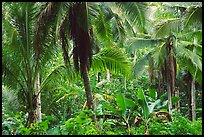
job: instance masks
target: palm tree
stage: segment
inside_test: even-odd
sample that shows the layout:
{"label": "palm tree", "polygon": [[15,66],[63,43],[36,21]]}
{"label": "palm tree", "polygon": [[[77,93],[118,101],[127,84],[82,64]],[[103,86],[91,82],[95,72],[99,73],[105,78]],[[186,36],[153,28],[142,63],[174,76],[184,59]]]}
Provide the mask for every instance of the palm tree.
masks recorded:
{"label": "palm tree", "polygon": [[[42,11],[37,24],[36,36],[39,36],[37,41],[39,42],[44,40],[47,34],[47,24],[50,24],[50,22],[60,21],[59,18],[62,20],[59,26],[59,35],[62,45],[63,52],[65,63],[69,72],[71,65],[70,57],[68,51],[72,44],[68,40],[69,37],[73,42],[73,46],[72,50],[73,56],[74,67],[77,72],[80,70],[80,73],[83,80],[86,93],[87,102],[88,108],[94,110],[93,105],[93,100],[89,82],[88,74],[88,70],[91,66],[92,54],[92,47],[94,39],[93,32],[98,32],[102,29],[96,24],[96,30],[93,28],[91,23],[92,19],[89,15],[96,16],[97,12],[92,12],[95,10],[93,4],[94,3],[75,2],[77,3],[60,3],[57,5],[54,3],[48,3],[46,8]],[[43,48],[41,44],[36,44],[36,48],[38,52],[37,52],[40,57],[40,52]],[[108,34],[100,35],[107,38],[110,43],[112,41]],[[58,6],[60,6],[62,10],[60,11]],[[104,22],[100,25],[106,25]],[[102,12],[99,8],[99,13]],[[92,22],[97,22],[96,20]],[[109,31],[105,31],[105,33]]]}
{"label": "palm tree", "polygon": [[[41,10],[45,5],[37,3],[4,3],[6,9],[4,10],[3,19],[3,27],[2,31],[5,32],[4,36],[8,41],[3,42],[3,55],[2,60],[3,60],[2,64],[3,72],[3,84],[10,86],[14,89],[21,93],[20,94],[19,98],[23,98],[23,101],[26,105],[25,112],[28,112],[28,117],[27,126],[30,126],[30,124],[41,121],[41,105],[40,94],[43,88],[42,84],[46,84],[48,80],[51,75],[42,77],[43,70],[45,64],[51,56],[53,51],[51,47],[46,47],[46,49],[43,53],[40,59],[36,57],[37,53],[35,50],[35,37],[36,39],[35,30],[35,24],[37,20],[39,14]],[[52,42],[48,42],[50,38],[48,36],[47,40],[42,43],[44,46],[45,42],[48,45],[53,44]],[[39,81],[42,80],[42,83]]]}
{"label": "palm tree", "polygon": [[[176,69],[176,65],[179,62],[180,63],[181,58],[188,58],[188,60],[192,65],[197,66],[194,68],[199,68],[199,74],[202,70],[201,62],[201,58],[198,55],[187,49],[185,47],[190,44],[191,45],[196,45],[197,49],[198,48],[202,46],[195,44],[192,43],[194,42],[187,42],[186,38],[184,37],[192,36],[192,33],[189,33],[189,29],[187,32],[183,32],[182,29],[182,23],[187,24],[191,24],[192,20],[195,19],[195,16],[198,16],[201,10],[199,6],[193,10],[192,9],[192,7],[187,8],[191,10],[187,10],[187,12],[180,18],[173,18],[167,19],[163,21],[159,21],[159,24],[156,26],[155,37],[139,38],[133,38],[127,41],[131,46],[129,47],[129,51],[133,51],[133,49],[137,48],[156,47],[154,48],[136,63],[134,67],[135,73],[138,74],[139,70],[142,70],[143,66],[147,65],[148,61],[149,60],[153,57],[156,62],[157,68],[159,69],[158,74],[158,79],[159,83],[158,90],[160,91],[161,78],[164,77],[163,81],[167,82],[169,106],[169,112],[171,112],[172,105],[170,99],[171,101],[171,95],[174,94],[175,88]],[[189,65],[185,67],[189,70],[191,70],[191,74],[194,75],[195,69],[193,71],[191,65]],[[199,34],[200,30],[193,32],[193,35],[199,37],[200,33]],[[201,79],[198,77],[194,77],[198,80]],[[200,18],[197,18],[198,21],[200,21]],[[185,42],[181,40],[186,40]],[[177,59],[177,63],[176,62],[176,57]],[[190,40],[189,38],[188,41]]]}

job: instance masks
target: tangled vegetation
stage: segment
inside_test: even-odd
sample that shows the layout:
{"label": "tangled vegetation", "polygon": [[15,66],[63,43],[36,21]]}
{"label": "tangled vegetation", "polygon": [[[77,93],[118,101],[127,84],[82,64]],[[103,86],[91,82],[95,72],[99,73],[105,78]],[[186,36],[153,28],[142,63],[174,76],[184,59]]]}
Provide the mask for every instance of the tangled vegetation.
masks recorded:
{"label": "tangled vegetation", "polygon": [[2,2],[2,135],[202,135],[202,2],[196,2],[74,2]]}

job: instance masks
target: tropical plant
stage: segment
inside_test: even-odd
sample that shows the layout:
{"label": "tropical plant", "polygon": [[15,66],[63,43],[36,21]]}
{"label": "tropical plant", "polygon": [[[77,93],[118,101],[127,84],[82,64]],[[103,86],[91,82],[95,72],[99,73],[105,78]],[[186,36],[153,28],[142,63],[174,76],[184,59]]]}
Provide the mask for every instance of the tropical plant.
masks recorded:
{"label": "tropical plant", "polygon": [[[197,14],[193,14],[193,10],[187,10],[187,12],[180,18],[171,18],[166,20],[162,22],[159,19],[159,23],[157,26],[155,34],[156,37],[142,38],[133,38],[127,41],[130,45],[128,49],[132,54],[134,49],[142,48],[146,48],[146,47],[153,49],[144,56],[139,60],[138,60],[133,68],[136,75],[144,70],[145,69],[141,69],[150,62],[149,68],[150,72],[150,79],[154,78],[153,77],[153,74],[155,67],[158,68],[158,92],[160,93],[162,89],[160,87],[161,83],[161,79],[162,77],[164,82],[165,81],[168,86],[169,112],[171,112],[172,106],[170,99],[171,101],[171,94],[175,94],[175,85],[176,71],[178,71],[176,68],[178,63],[182,65],[181,60],[183,61],[184,58],[187,59],[188,63],[186,62],[184,66],[187,70],[191,70],[192,75],[194,75],[195,69],[193,71],[192,64],[196,67],[194,68],[199,68],[197,73],[201,73],[202,72],[200,53],[196,54],[191,51],[185,47],[190,44],[191,45],[196,45],[198,44],[193,44],[189,38],[189,42],[184,42],[182,41],[187,39],[186,38],[181,36],[181,33],[185,33],[182,30],[182,24],[184,21],[186,25],[192,23],[187,23],[186,20],[188,21],[192,21],[191,19],[193,15],[199,15]],[[198,31],[194,31],[196,32],[192,34],[197,34],[196,37],[200,38],[199,34],[200,30]],[[201,45],[198,45],[196,49],[200,52]],[[170,62],[167,64],[172,64],[171,67],[165,67],[167,62]],[[183,35],[188,36],[189,34],[189,30]],[[199,82],[200,80],[199,76],[195,77]],[[200,7],[197,7],[197,10],[194,9],[194,11],[200,10]],[[200,21],[199,17],[197,21]],[[152,47],[156,46],[155,48],[151,48]],[[168,76],[167,74],[172,74]],[[171,46],[173,46],[172,50]],[[186,66],[186,64],[190,64]]]}

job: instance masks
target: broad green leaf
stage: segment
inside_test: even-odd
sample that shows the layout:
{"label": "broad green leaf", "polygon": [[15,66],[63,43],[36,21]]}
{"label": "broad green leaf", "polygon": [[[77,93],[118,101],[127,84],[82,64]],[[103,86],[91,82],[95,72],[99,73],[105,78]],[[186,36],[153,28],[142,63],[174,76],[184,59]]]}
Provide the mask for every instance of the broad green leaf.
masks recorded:
{"label": "broad green leaf", "polygon": [[125,114],[126,108],[127,108],[125,99],[124,95],[120,93],[120,95],[119,93],[116,97],[116,102],[119,108],[122,112],[122,114]]}
{"label": "broad green leaf", "polygon": [[141,106],[142,110],[142,116],[146,119],[148,119],[150,113],[147,101],[142,89],[143,88],[140,88],[137,90],[138,98],[140,101],[139,102]]}
{"label": "broad green leaf", "polygon": [[135,105],[135,101],[134,103],[131,99],[125,98],[126,106],[129,107],[133,108],[136,104]]}

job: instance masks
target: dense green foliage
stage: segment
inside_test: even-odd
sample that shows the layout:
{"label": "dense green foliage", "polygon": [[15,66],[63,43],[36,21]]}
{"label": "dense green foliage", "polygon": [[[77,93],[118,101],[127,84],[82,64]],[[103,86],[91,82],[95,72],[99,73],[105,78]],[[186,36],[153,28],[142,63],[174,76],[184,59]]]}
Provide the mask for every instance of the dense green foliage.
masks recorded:
{"label": "dense green foliage", "polygon": [[2,135],[202,135],[202,10],[202,2],[174,2],[170,3],[166,2],[92,2],[47,2],[7,3],[3,2],[2,7],[2,129]]}

